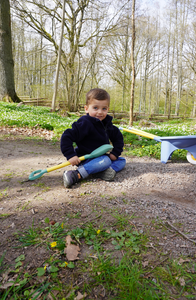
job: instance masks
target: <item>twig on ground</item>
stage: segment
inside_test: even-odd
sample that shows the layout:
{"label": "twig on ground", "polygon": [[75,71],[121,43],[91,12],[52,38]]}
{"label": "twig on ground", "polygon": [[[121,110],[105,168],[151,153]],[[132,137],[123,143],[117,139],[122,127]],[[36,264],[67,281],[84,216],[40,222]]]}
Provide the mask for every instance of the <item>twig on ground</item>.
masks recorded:
{"label": "twig on ground", "polygon": [[87,223],[89,222],[93,222],[92,221],[97,219],[101,217],[102,215],[103,214],[99,214],[99,215],[86,221],[82,223],[82,226]]}
{"label": "twig on ground", "polygon": [[172,229],[176,231],[186,239],[191,242],[195,244],[196,242],[196,241],[193,240],[189,238],[183,233],[170,223],[171,222],[166,221],[165,224],[169,225]]}
{"label": "twig on ground", "polygon": [[150,272],[146,273],[145,276],[145,277],[149,275],[150,275],[150,274],[156,267],[160,265],[167,260],[170,254],[169,252],[168,256],[161,261],[156,264],[155,265]]}
{"label": "twig on ground", "polygon": [[138,229],[134,223],[130,221],[129,220],[130,225],[131,225],[136,229],[134,230],[138,231]]}
{"label": "twig on ground", "polygon": [[157,248],[153,246],[153,243],[150,243],[150,245],[146,245],[146,247],[153,248],[155,250],[160,253],[160,252]]}

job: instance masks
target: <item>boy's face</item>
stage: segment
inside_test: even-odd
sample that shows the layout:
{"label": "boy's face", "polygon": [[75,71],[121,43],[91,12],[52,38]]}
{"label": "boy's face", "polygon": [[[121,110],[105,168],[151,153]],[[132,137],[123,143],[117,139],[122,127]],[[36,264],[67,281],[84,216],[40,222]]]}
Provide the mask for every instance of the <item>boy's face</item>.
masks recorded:
{"label": "boy's face", "polygon": [[87,107],[85,104],[85,112],[88,113],[92,117],[98,118],[100,121],[104,120],[107,115],[107,114],[109,110],[109,101],[107,100],[99,100],[93,99]]}

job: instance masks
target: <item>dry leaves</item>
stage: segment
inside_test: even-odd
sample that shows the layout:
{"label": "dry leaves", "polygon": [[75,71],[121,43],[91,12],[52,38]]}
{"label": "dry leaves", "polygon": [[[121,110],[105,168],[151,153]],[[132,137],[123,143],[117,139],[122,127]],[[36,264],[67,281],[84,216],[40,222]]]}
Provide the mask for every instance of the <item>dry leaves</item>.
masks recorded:
{"label": "dry leaves", "polygon": [[185,286],[185,281],[183,277],[176,277],[176,278],[179,282],[181,286]]}
{"label": "dry leaves", "polygon": [[187,258],[187,259],[180,258],[178,262],[178,265],[182,265],[181,264],[186,262],[190,262],[190,259]]}
{"label": "dry leaves", "polygon": [[69,235],[67,236],[66,237],[66,248],[64,250],[65,255],[66,253],[66,257],[68,261],[74,261],[78,259],[78,255],[80,251],[80,249],[78,245],[74,244],[74,243],[70,235]]}
{"label": "dry leaves", "polygon": [[44,129],[36,127],[36,126],[33,128],[32,129],[27,127],[8,127],[2,126],[1,129],[1,131],[5,134],[21,135],[30,136],[38,136],[43,137],[47,140],[51,140],[52,139],[54,135],[53,131],[51,131]]}
{"label": "dry leaves", "polygon": [[143,263],[142,261],[142,265],[144,268],[148,266],[149,262],[148,261],[144,261]]}
{"label": "dry leaves", "polygon": [[19,284],[14,282],[14,281],[11,280],[2,285],[0,287],[1,290],[5,290],[12,286],[19,286]]}
{"label": "dry leaves", "polygon": [[80,300],[84,299],[87,295],[85,292],[83,296],[79,291],[77,297],[74,298],[74,300]]}

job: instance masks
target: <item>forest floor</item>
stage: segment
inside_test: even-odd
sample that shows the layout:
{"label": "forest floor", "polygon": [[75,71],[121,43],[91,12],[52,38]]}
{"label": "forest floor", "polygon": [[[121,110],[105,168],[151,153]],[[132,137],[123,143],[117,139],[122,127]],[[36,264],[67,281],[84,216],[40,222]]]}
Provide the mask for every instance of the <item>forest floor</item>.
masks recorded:
{"label": "forest floor", "polygon": [[[195,166],[183,161],[179,162],[172,161],[164,165],[158,160],[147,157],[126,157],[127,163],[125,168],[115,176],[114,181],[110,182],[90,178],[67,189],[63,185],[62,177],[64,169],[60,169],[43,175],[40,179],[29,181],[28,177],[31,172],[38,169],[44,169],[62,163],[64,159],[60,151],[59,142],[53,143],[50,139],[50,132],[39,132],[40,136],[44,135],[46,139],[27,138],[31,135],[31,130],[20,130],[1,127],[0,132],[0,161],[1,165],[0,172],[0,258],[6,249],[5,260],[6,264],[14,265],[16,257],[25,254],[25,263],[31,271],[43,265],[47,258],[51,254],[51,250],[43,246],[34,246],[18,248],[19,243],[15,232],[23,232],[31,226],[41,226],[46,218],[54,222],[68,222],[70,227],[92,222],[99,227],[100,223],[112,227],[115,221],[114,210],[123,217],[127,217],[131,225],[140,232],[147,232],[151,235],[151,239],[147,246],[149,250],[146,254],[145,259],[152,267],[162,260],[157,258],[157,253],[164,253],[165,257],[178,259],[183,256],[196,260],[196,201]],[[90,250],[82,247],[79,257],[80,260],[86,260]],[[94,299],[111,299],[96,289]],[[115,256],[123,257],[123,251],[115,251]],[[159,222],[160,227],[156,228],[155,221]],[[66,169],[73,169],[69,165]]]}

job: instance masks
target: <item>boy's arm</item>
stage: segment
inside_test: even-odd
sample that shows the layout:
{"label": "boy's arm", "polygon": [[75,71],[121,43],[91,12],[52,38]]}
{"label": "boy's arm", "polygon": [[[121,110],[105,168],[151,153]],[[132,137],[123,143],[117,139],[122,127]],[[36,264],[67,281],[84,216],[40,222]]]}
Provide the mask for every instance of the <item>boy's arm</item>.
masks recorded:
{"label": "boy's arm", "polygon": [[62,135],[61,140],[61,150],[64,156],[69,160],[73,157],[77,156],[77,154],[73,146],[74,141],[76,144],[84,138],[88,133],[90,129],[90,127],[88,123],[84,117],[82,117],[72,124],[72,128],[66,129]]}
{"label": "boy's arm", "polygon": [[74,137],[74,133],[72,129],[68,129],[66,130],[65,130],[63,134],[62,134],[60,146],[63,154],[67,159],[68,160],[73,157],[77,155],[75,151],[73,146],[73,142],[75,141]]}
{"label": "boy's arm", "polygon": [[123,136],[119,129],[117,129],[119,128],[113,125],[113,131],[111,137],[110,135],[110,139],[113,145],[113,150],[112,148],[111,154],[115,156],[117,159],[120,156],[123,151],[124,142],[123,140]]}

